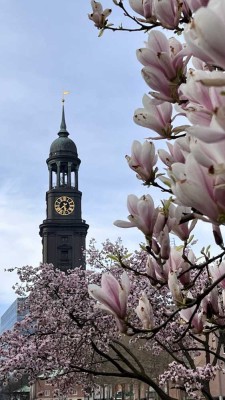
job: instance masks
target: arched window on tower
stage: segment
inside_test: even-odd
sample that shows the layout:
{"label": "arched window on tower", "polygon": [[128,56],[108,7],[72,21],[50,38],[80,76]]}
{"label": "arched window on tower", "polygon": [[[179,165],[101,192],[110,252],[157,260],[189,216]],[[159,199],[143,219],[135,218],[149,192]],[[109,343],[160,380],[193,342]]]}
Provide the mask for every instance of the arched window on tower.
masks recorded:
{"label": "arched window on tower", "polygon": [[52,173],[52,186],[53,188],[57,186],[57,172],[53,170]]}
{"label": "arched window on tower", "polygon": [[68,167],[67,162],[66,164],[62,164],[61,166],[60,175],[60,186],[63,186],[64,187],[68,185]]}
{"label": "arched window on tower", "polygon": [[75,187],[75,174],[74,170],[71,174],[71,186],[74,187]]}

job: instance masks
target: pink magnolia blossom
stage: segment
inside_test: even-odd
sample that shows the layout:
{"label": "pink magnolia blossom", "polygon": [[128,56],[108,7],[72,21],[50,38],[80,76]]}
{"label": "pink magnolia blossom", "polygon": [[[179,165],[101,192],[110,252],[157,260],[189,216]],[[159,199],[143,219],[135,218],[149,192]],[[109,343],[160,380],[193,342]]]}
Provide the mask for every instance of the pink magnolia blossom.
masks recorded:
{"label": "pink magnolia blossom", "polygon": [[184,302],[184,296],[183,296],[179,282],[177,278],[176,272],[172,271],[169,271],[168,280],[168,286],[175,304],[179,306],[183,304]]}
{"label": "pink magnolia blossom", "polygon": [[92,20],[97,28],[102,28],[105,26],[107,17],[110,15],[111,11],[111,9],[105,9],[103,12],[103,8],[101,4],[101,3],[95,1],[95,0],[91,0],[91,4],[93,12],[94,13],[88,14],[89,19]]}
{"label": "pink magnolia blossom", "polygon": [[154,100],[145,95],[144,94],[143,101],[144,108],[140,108],[134,111],[134,122],[141,126],[145,127],[152,130],[156,132],[163,137],[170,137],[172,128],[171,122],[172,116],[172,105],[168,102],[158,103]]}
{"label": "pink magnolia blossom", "polygon": [[157,238],[158,243],[160,246],[160,257],[165,260],[166,260],[169,258],[170,254],[170,240],[168,227],[166,224],[165,226],[161,232],[159,234]]}
{"label": "pink magnolia blossom", "polygon": [[[197,10],[194,16],[194,18],[187,27],[184,32],[184,36],[187,43],[194,56],[199,58],[206,62],[221,68],[225,68],[225,53],[223,41],[223,37],[225,36],[225,28],[224,24],[225,16],[225,5],[224,0],[209,0],[207,7],[202,7]],[[217,28],[215,29],[209,29],[209,26]]]}
{"label": "pink magnolia blossom", "polygon": [[140,199],[134,195],[129,195],[127,201],[127,206],[130,213],[128,217],[129,223],[128,221],[116,220],[114,223],[116,226],[124,228],[136,227],[144,233],[146,237],[151,237],[153,232],[155,222],[157,217],[158,211],[154,206],[153,198],[149,195],[143,195]]}
{"label": "pink magnolia blossom", "polygon": [[123,332],[125,328],[122,322],[126,318],[128,297],[130,290],[130,282],[127,274],[123,271],[120,284],[112,274],[108,273],[102,274],[101,287],[95,284],[89,284],[88,289],[89,295],[99,302],[98,308],[100,308],[115,316],[117,321],[118,326]]}
{"label": "pink magnolia blossom", "polygon": [[190,141],[190,149],[194,157],[198,163],[208,169],[208,173],[215,177],[215,184],[217,184],[217,181],[220,176],[223,178],[225,173],[225,161],[224,157],[225,151],[225,140],[215,143],[204,143],[203,141],[193,138]]}
{"label": "pink magnolia blossom", "polygon": [[190,70],[187,76],[187,82],[181,85],[179,89],[179,96],[180,100],[184,102],[183,110],[185,111],[187,117],[191,123],[208,126],[210,124],[213,112],[213,108],[212,101],[209,91],[209,87],[207,87],[200,82],[201,76],[202,71],[196,71]]}
{"label": "pink magnolia blossom", "polygon": [[[196,71],[190,70],[187,76],[187,82],[179,87],[179,94],[180,100],[184,101],[183,109],[191,123],[199,125],[210,126],[213,116],[217,121],[218,123],[225,127],[224,119],[225,97],[224,99],[225,81],[224,74],[219,71],[201,71],[203,70]],[[220,119],[223,115],[223,120]]]}
{"label": "pink magnolia blossom", "polygon": [[164,28],[173,29],[174,29],[178,26],[181,15],[182,7],[182,2],[179,0],[154,0],[154,12],[157,18]]}
{"label": "pink magnolia blossom", "polygon": [[191,60],[193,65],[196,70],[208,71],[212,71],[215,69],[213,68],[215,67],[211,66],[200,59],[196,57],[193,56]]}
{"label": "pink magnolia blossom", "polygon": [[[210,126],[205,126],[204,128],[200,125],[195,125],[188,128],[187,127],[187,131],[190,135],[195,137],[205,142],[206,143],[210,143],[221,142],[225,140],[225,129],[218,123],[217,116],[215,119],[213,115],[213,117],[211,121]],[[225,121],[223,116],[220,121],[221,122],[225,125]]]}
{"label": "pink magnolia blossom", "polygon": [[153,142],[145,141],[142,145],[139,141],[135,140],[132,145],[131,156],[126,156],[129,167],[137,173],[137,177],[142,180],[146,182],[150,183],[153,178],[154,180],[155,172],[153,168],[157,161],[157,156],[155,153],[155,147]]}
{"label": "pink magnolia blossom", "polygon": [[209,267],[211,276],[212,276],[213,281],[215,281],[223,277],[221,276],[224,276],[224,279],[221,280],[219,284],[224,290],[225,288],[225,261],[222,261],[219,265],[215,263]]}
{"label": "pink magnolia blossom", "polygon": [[169,200],[163,201],[163,207],[159,211],[156,222],[154,228],[154,235],[157,239],[159,237],[160,233],[164,228],[166,224],[169,232],[172,232],[182,240],[187,240],[189,237],[191,232],[194,228],[197,222],[196,218],[190,222],[189,221],[185,222],[181,219],[192,213],[191,207],[186,207],[174,204],[170,198]]}
{"label": "pink magnolia blossom", "polygon": [[157,216],[156,222],[154,228],[154,235],[157,239],[158,238],[160,234],[163,230],[166,224],[167,224],[167,220],[168,216],[166,211],[167,209],[167,201],[163,202],[163,207],[159,209],[159,212]]}
{"label": "pink magnolia blossom", "polygon": [[164,149],[159,149],[158,151],[159,157],[164,164],[170,168],[172,164],[176,162],[185,163],[186,157],[190,152],[190,145],[189,140],[187,136],[186,136],[176,139],[176,140],[173,144],[169,142],[167,142],[167,144],[169,152]]}
{"label": "pink magnolia blossom", "polygon": [[[171,166],[171,170],[169,173],[172,180],[171,189],[177,198],[183,205],[194,208],[207,217],[213,222],[220,224],[225,222],[225,201],[223,180],[217,180],[217,186],[215,180],[214,176],[209,174],[207,168],[202,166],[197,162],[192,154],[188,154],[185,164],[175,163]],[[203,197],[205,201],[202,201]]]}
{"label": "pink magnolia blossom", "polygon": [[[190,284],[191,280],[190,269],[190,264],[186,261],[184,260],[183,255],[183,248],[172,247],[170,252],[170,256],[166,264],[168,265],[168,269],[171,271],[176,272],[178,279],[182,285],[186,287]],[[188,260],[193,264],[195,263],[195,256],[191,249],[190,251],[189,249],[187,256]]]}
{"label": "pink magnolia blossom", "polygon": [[204,327],[205,319],[204,314],[201,312],[196,312],[196,306],[194,306],[184,309],[182,309],[179,313],[182,319],[187,322],[189,323],[190,319],[191,321],[191,327],[193,331],[193,333],[199,334],[202,333]]}
{"label": "pink magnolia blossom", "polygon": [[[163,209],[158,208],[157,211],[157,215],[153,231],[153,235],[151,243],[152,250],[163,259],[168,259],[170,252],[170,242],[169,231],[167,223],[167,216]],[[166,207],[165,204],[163,208]],[[164,204],[167,202],[163,203]]]}
{"label": "pink magnolia blossom", "polygon": [[[224,158],[225,144],[225,140],[215,143],[205,143],[196,139],[192,139],[190,142],[190,146],[193,156],[198,163],[204,167],[210,177],[212,177],[213,181],[212,193],[213,197],[216,201],[218,209],[221,212],[218,218],[217,222],[224,223],[223,219],[224,200],[225,178],[225,165]],[[217,234],[214,238],[219,240],[219,233],[217,229]],[[220,238],[220,244],[222,243]]]}
{"label": "pink magnolia blossom", "polygon": [[154,0],[129,0],[130,7],[137,13],[141,15],[148,21],[154,21],[155,19],[154,15],[153,14],[153,4]]}
{"label": "pink magnolia blossom", "polygon": [[152,285],[153,286],[157,285],[158,281],[158,279],[156,273],[156,266],[158,265],[157,262],[152,256],[148,255],[146,265],[146,271],[150,279],[150,281]]}
{"label": "pink magnolia blossom", "polygon": [[176,207],[172,202],[169,207],[168,214],[169,216],[167,224],[170,230],[182,240],[187,240],[189,237],[197,222],[197,219],[195,219],[190,222],[184,222],[180,223],[183,217],[184,217],[192,212],[190,207],[186,207],[178,205]]}
{"label": "pink magnolia blossom", "polygon": [[189,0],[183,0],[179,2],[179,7],[181,7],[183,16],[186,21],[188,21],[190,18],[191,11],[190,8]]}
{"label": "pink magnolia blossom", "polygon": [[[197,111],[196,117],[192,118],[192,122],[195,122],[195,125],[187,128],[187,132],[192,136],[196,137],[203,141],[207,143],[212,143],[224,141],[225,137],[225,100],[224,96],[225,84],[225,80],[224,73],[219,71],[207,72],[199,71],[199,73],[195,74],[198,79],[197,85],[201,85],[206,88],[202,90],[206,91],[205,92],[204,106],[202,109],[204,109],[204,113],[208,112],[209,123],[204,124],[201,118],[200,119]],[[192,95],[194,99],[196,87],[193,86]],[[195,104],[192,110],[194,115],[197,109]],[[207,101],[209,105],[207,111]],[[202,129],[202,125],[205,125],[204,129]],[[198,97],[196,93],[196,98]]]}
{"label": "pink magnolia blossom", "polygon": [[215,316],[219,316],[221,312],[221,308],[219,305],[218,289],[215,286],[211,291],[202,301],[202,309],[208,320],[211,321]]}
{"label": "pink magnolia blossom", "polygon": [[154,325],[154,321],[153,310],[151,305],[149,301],[145,292],[143,292],[139,300],[138,306],[137,306],[135,310],[139,319],[141,320],[142,324],[144,329],[152,329]]}
{"label": "pink magnolia blossom", "polygon": [[173,102],[178,101],[178,95],[177,90],[182,81],[183,76],[186,72],[186,65],[190,56],[190,52],[185,48],[181,44],[177,39],[173,38],[169,39],[160,31],[151,31],[145,48],[137,50],[137,58],[144,66],[142,73],[143,77],[146,82],[155,92],[149,92],[153,97],[159,100]]}
{"label": "pink magnolia blossom", "polygon": [[207,5],[209,1],[210,0],[185,0],[188,1],[189,6],[192,11],[194,12],[196,11],[203,6],[207,6]]}
{"label": "pink magnolia blossom", "polygon": [[155,259],[151,256],[149,255],[147,259],[146,267],[146,271],[150,279],[151,285],[156,287],[157,283],[161,284],[163,283],[167,283],[168,279],[169,270],[169,266],[166,262],[163,266],[163,267],[159,265]]}
{"label": "pink magnolia blossom", "polygon": [[[175,161],[170,153],[164,149],[159,149],[158,152],[159,157],[162,162],[168,167],[170,167]],[[176,145],[176,142],[175,143]]]}

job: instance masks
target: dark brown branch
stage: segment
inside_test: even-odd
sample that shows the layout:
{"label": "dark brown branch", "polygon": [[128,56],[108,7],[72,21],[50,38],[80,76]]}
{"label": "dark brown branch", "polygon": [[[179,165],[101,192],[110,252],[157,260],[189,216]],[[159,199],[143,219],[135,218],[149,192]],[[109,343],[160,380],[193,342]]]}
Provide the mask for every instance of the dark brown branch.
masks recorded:
{"label": "dark brown branch", "polygon": [[144,372],[144,369],[142,365],[137,358],[129,349],[129,348],[122,343],[116,340],[114,340],[114,344],[115,343],[120,346],[132,357],[139,367],[141,372],[145,373]]}
{"label": "dark brown branch", "polygon": [[[98,354],[102,357],[105,358],[115,366],[120,373],[111,372],[107,373],[106,373],[102,371],[96,371],[86,370],[85,371],[83,367],[76,367],[78,368],[82,368],[82,372],[86,372],[94,375],[126,377],[136,379],[148,384],[150,386],[156,391],[162,400],[175,400],[164,392],[150,377],[141,371],[139,373],[129,362],[129,368],[132,367],[133,372],[128,371],[126,370],[111,357],[107,354],[102,351],[96,346],[94,342],[92,342],[92,345],[97,354]],[[113,345],[109,345],[116,353],[117,354],[122,356],[122,361],[126,363],[126,359]]]}

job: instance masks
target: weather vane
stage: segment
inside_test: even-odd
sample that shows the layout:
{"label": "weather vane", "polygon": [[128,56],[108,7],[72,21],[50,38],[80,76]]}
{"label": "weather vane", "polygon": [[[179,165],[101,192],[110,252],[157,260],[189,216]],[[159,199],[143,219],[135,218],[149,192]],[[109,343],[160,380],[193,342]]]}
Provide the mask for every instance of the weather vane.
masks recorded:
{"label": "weather vane", "polygon": [[64,96],[69,94],[71,92],[69,91],[63,91],[62,102],[63,104],[65,101],[65,100]]}

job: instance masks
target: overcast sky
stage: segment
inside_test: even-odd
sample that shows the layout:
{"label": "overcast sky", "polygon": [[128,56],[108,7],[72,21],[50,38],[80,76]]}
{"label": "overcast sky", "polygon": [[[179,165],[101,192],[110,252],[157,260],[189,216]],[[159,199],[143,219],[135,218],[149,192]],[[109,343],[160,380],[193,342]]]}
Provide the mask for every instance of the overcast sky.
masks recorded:
{"label": "overcast sky", "polygon": [[[64,89],[72,92],[67,96],[65,105],[67,128],[76,144],[81,162],[79,177],[80,189],[83,193],[83,217],[90,226],[87,242],[94,236],[100,243],[107,238],[114,240],[119,236],[134,250],[143,239],[142,234],[135,229],[123,230],[112,226],[115,219],[125,219],[128,214],[126,204],[127,195],[131,193],[140,195],[148,193],[127,166],[124,156],[130,153],[131,144],[134,139],[143,140],[150,133],[135,125],[132,120],[134,110],[141,106],[142,96],[149,91],[140,74],[141,66],[136,59],[135,50],[143,45],[145,34],[117,33],[107,32],[99,39],[97,30],[87,16],[91,9],[89,0],[0,0],[1,7],[0,20],[0,105],[1,147],[0,168],[1,172],[0,189],[0,273],[1,280],[0,293],[0,314],[5,311],[15,297],[11,288],[16,279],[15,275],[4,272],[4,268],[26,265],[38,265],[41,260],[41,241],[39,235],[39,225],[45,218],[45,193],[48,188],[48,174],[46,164],[50,145],[57,136],[61,118],[61,94]],[[115,6],[114,14],[109,19],[119,22],[122,18]],[[105,7],[112,7],[112,0],[104,0]]]}

